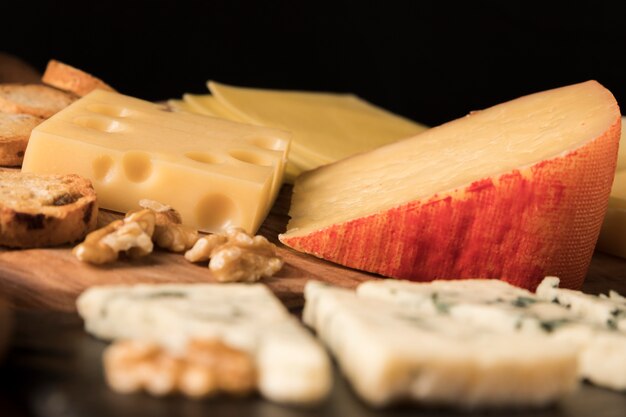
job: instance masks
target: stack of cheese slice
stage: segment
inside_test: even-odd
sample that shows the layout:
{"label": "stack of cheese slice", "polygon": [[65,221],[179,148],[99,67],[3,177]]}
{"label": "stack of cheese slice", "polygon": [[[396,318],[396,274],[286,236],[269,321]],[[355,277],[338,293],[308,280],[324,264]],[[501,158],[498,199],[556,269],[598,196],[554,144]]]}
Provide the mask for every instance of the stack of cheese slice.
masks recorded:
{"label": "stack of cheese slice", "polygon": [[558,288],[559,278],[548,277],[540,285],[536,294],[497,280],[436,281],[429,283],[414,283],[394,280],[372,281],[361,284],[355,292],[335,288],[316,282],[306,284],[304,320],[315,329],[328,346],[357,392],[367,401],[375,405],[383,405],[393,401],[411,399],[423,403],[448,404],[462,407],[528,405],[541,405],[556,400],[576,387],[576,379],[586,379],[598,385],[618,390],[626,390],[626,300],[612,291],[609,297],[590,296],[577,291]]}
{"label": "stack of cheese slice", "polygon": [[286,172],[286,180],[292,180],[301,173],[325,164],[405,138],[425,130],[425,126],[413,122],[377,107],[353,95],[345,94],[281,91],[235,87],[229,86],[210,81],[207,86],[213,95],[201,95],[185,94],[182,100],[171,100],[167,103],[175,109],[257,125],[277,128],[293,132],[293,140]]}
{"label": "stack of cheese slice", "polygon": [[[626,133],[622,132],[616,172],[614,182],[612,187],[607,211],[598,241],[598,249],[605,252],[624,258],[626,258]],[[622,117],[622,124],[626,118]]]}
{"label": "stack of cheese slice", "polygon": [[292,248],[347,266],[388,276],[424,281],[440,278],[498,278],[533,290],[545,275],[560,275],[564,287],[579,288],[585,276],[605,212],[614,175],[621,124],[619,109],[613,95],[597,82],[589,81],[520,98],[467,116],[427,131],[419,135],[320,168],[300,176],[295,185],[287,231],[279,237],[281,241]]}
{"label": "stack of cheese slice", "polygon": [[179,211],[184,223],[205,231],[218,232],[230,226],[242,227],[249,233],[255,233],[269,211],[280,189],[291,136],[287,132],[185,113],[172,112],[163,106],[104,90],[96,90],[55,115],[33,130],[22,168],[25,172],[48,173],[75,173],[92,180],[100,205],[105,208],[122,212],[136,209],[139,200],[147,198],[169,205]]}
{"label": "stack of cheese slice", "polygon": [[189,284],[185,285],[163,284],[147,285],[94,287],[81,295],[77,301],[78,312],[84,320],[87,331],[101,338],[109,340],[141,340],[156,343],[175,355],[184,351],[190,340],[210,340],[217,341],[250,354],[254,360],[258,375],[258,390],[267,398],[275,401],[299,404],[317,402],[325,398],[331,387],[332,377],[329,359],[323,349],[307,331],[282,305],[265,286],[258,284]]}

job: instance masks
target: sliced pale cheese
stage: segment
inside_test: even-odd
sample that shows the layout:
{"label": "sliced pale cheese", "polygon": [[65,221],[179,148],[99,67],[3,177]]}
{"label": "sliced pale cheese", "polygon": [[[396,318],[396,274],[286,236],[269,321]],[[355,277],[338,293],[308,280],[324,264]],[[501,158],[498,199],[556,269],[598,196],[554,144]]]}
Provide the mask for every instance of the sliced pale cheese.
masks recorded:
{"label": "sliced pale cheese", "polygon": [[167,103],[168,107],[172,110],[180,112],[183,111],[191,113],[197,113],[190,105],[186,103],[182,100],[171,99],[167,101]]}
{"label": "sliced pale cheese", "polygon": [[190,340],[217,340],[248,353],[254,358],[259,372],[259,391],[273,401],[296,403],[308,403],[320,401],[328,394],[332,383],[330,363],[325,351],[269,290],[261,284],[154,284],[149,285],[94,287],[83,293],[77,300],[78,312],[84,320],[87,331],[98,337],[109,340],[128,339],[143,340],[157,343],[175,354],[183,352]]}
{"label": "sliced pale cheese", "polygon": [[579,288],[585,276],[606,208],[614,172],[620,131],[619,109],[611,93],[594,80],[524,97],[478,112],[429,130],[419,135],[349,158],[302,175],[295,183],[287,231],[279,237],[281,241],[292,248],[344,265],[389,276],[422,281],[450,277],[469,278],[474,277],[499,278],[533,290],[545,275],[559,275],[566,287]]}
{"label": "sliced pale cheese", "polygon": [[210,95],[204,95],[184,94],[183,97],[184,102],[188,104],[193,110],[199,113],[215,117],[218,117],[233,121],[245,123],[250,121],[245,118],[239,117],[239,115],[235,112],[230,111],[227,107],[223,106],[216,98]]}
{"label": "sliced pale cheese", "polygon": [[[616,173],[613,184],[609,201],[608,207],[597,244],[597,249],[610,254],[626,258],[626,132],[622,131]],[[622,124],[626,119],[622,117]]]}
{"label": "sliced pale cheese", "polygon": [[219,102],[244,120],[264,126],[280,128],[293,132],[293,155],[308,155],[311,163],[300,167],[309,170],[323,164],[328,163],[411,136],[426,129],[424,126],[377,107],[355,96],[348,94],[341,94],[270,90],[234,87],[210,81],[207,86]]}
{"label": "sliced pale cheese", "polygon": [[205,97],[189,94],[183,94],[183,102],[187,108],[188,108],[193,112],[206,115],[213,117],[219,117],[218,114],[203,104],[203,98]]}
{"label": "sliced pale cheese", "polygon": [[537,287],[537,295],[497,280],[434,281],[430,283],[412,283],[404,281],[390,280],[362,283],[356,290],[360,297],[379,300],[393,304],[401,308],[407,316],[417,318],[444,315],[460,325],[467,326],[478,332],[485,330],[504,334],[517,333],[548,335],[577,348],[579,359],[578,373],[581,379],[587,379],[598,385],[618,390],[626,389],[626,303],[624,299],[614,292],[609,298],[594,296],[577,291],[558,288],[559,278],[548,277]]}
{"label": "sliced pale cheese", "polygon": [[255,232],[269,211],[280,188],[290,140],[288,132],[236,123],[220,119],[204,117],[189,113],[165,111],[162,106],[111,92],[96,90],[55,115],[33,130],[22,168],[26,172],[49,173],[77,173],[92,180],[102,207],[123,212],[137,208],[138,201],[145,198],[163,202],[179,211],[185,224],[207,231],[216,232],[231,226],[243,227],[249,233]]}
{"label": "sliced pale cheese", "polygon": [[359,297],[352,291],[335,288],[310,280],[305,287],[306,302],[303,317],[304,321],[314,328],[336,358],[339,365],[359,396],[372,405],[381,406],[397,401],[413,400],[420,403],[454,406],[463,408],[517,406],[540,406],[554,401],[576,388],[576,347],[541,334],[501,334],[484,330],[480,331],[459,323],[443,315],[422,317],[408,314],[402,306],[378,300]]}

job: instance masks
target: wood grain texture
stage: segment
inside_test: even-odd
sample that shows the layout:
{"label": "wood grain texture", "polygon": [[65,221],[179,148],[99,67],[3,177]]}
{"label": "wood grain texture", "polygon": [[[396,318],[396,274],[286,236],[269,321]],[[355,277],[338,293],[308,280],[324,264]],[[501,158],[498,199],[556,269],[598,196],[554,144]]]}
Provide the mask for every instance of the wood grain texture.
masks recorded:
{"label": "wood grain texture", "polygon": [[[8,296],[17,307],[22,308],[61,311],[74,311],[76,297],[84,290],[92,285],[147,283],[189,283],[214,282],[206,263],[192,264],[181,255],[158,250],[147,257],[132,260],[124,257],[113,263],[102,266],[95,266],[78,261],[71,253],[70,245],[56,248],[20,250],[0,248],[0,291]],[[303,306],[302,292],[307,279],[315,279],[350,288],[365,280],[374,279],[374,275],[348,269],[289,249],[278,242],[277,235],[285,230],[291,191],[291,186],[284,186],[270,214],[262,226],[259,233],[278,245],[278,251],[285,261],[285,266],[275,277],[263,280],[290,309]],[[99,227],[121,217],[120,214],[101,210],[98,220]]]}

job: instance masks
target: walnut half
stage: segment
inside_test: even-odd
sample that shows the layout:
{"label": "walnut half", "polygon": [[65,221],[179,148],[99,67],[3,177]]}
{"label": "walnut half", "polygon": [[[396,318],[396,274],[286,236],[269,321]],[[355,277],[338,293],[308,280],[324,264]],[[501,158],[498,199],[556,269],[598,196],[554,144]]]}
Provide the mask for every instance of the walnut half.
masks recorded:
{"label": "walnut half", "polygon": [[159,247],[174,252],[183,252],[191,248],[195,244],[198,239],[198,231],[182,224],[182,219],[179,213],[169,206],[153,200],[144,199],[139,202],[140,207],[151,210],[155,213],[156,221],[153,237],[153,242]]}
{"label": "walnut half", "polygon": [[124,252],[129,256],[134,258],[144,256],[152,252],[153,246],[151,237],[155,226],[155,214],[149,210],[142,210],[127,217],[123,220],[117,220],[102,228],[88,234],[84,241],[73,249],[73,253],[79,260],[95,264],[101,264],[115,261],[118,257],[119,252]]}
{"label": "walnut half", "polygon": [[229,228],[224,233],[209,235],[199,239],[192,248],[185,253],[185,258],[192,262],[198,262],[210,259],[209,268],[218,282],[252,282],[257,281],[263,277],[271,277],[283,267],[283,260],[276,254],[276,246],[270,242],[264,237],[259,235],[252,237],[240,228]]}
{"label": "walnut half", "polygon": [[160,396],[179,392],[185,395],[198,398],[213,395],[219,392],[241,395],[249,393],[256,388],[256,370],[252,359],[247,353],[213,340],[196,340],[189,343],[186,350],[182,356],[175,356],[151,342],[139,341],[117,341],[106,349],[103,356],[104,368],[107,382],[112,389],[121,393],[132,393],[144,390],[153,395]]}

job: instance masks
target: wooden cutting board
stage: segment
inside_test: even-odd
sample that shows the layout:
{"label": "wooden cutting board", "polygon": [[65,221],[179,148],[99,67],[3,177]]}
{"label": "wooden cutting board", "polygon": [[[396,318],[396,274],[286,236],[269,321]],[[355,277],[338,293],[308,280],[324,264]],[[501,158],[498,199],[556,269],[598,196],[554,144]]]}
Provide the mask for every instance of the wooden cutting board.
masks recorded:
{"label": "wooden cutting board", "polygon": [[[127,284],[143,282],[177,283],[214,282],[206,264],[192,264],[185,260],[182,255],[158,251],[142,259],[132,260],[122,258],[116,262],[105,266],[94,266],[80,262],[71,253],[71,246],[54,248],[24,250],[0,249],[0,292],[8,295],[17,307],[61,311],[74,311],[76,296],[89,286],[107,284]],[[362,281],[379,278],[375,275],[350,269],[307,255],[292,250],[279,243],[277,236],[286,229],[292,186],[285,185],[282,189],[272,210],[259,232],[277,245],[279,253],[285,261],[285,266],[275,277],[263,280],[290,309],[303,306],[303,287],[307,280],[316,279],[352,289]],[[606,292],[611,288],[626,294],[626,260],[599,253],[595,253],[583,289],[592,293]],[[102,210],[99,216],[99,225],[104,225],[122,215]]]}
{"label": "wooden cutting board", "polygon": [[[7,294],[17,307],[63,311],[71,311],[75,309],[74,303],[77,296],[89,286],[107,284],[129,284],[142,282],[185,283],[214,282],[206,263],[196,264],[189,263],[182,255],[159,250],[144,258],[132,260],[121,257],[117,262],[103,266],[94,266],[78,261],[71,253],[71,246],[54,248],[22,250],[14,249],[0,249],[0,292]],[[291,186],[284,186],[270,214],[258,232],[278,245],[278,251],[285,261],[283,269],[274,277],[263,280],[289,308],[301,307],[303,303],[302,289],[307,280],[316,279],[350,288],[365,280],[376,279],[373,275],[338,266],[314,257],[298,253],[280,244],[277,235],[285,230],[288,218],[287,214],[291,195]],[[119,214],[101,210],[98,220],[100,226],[122,216]]]}

